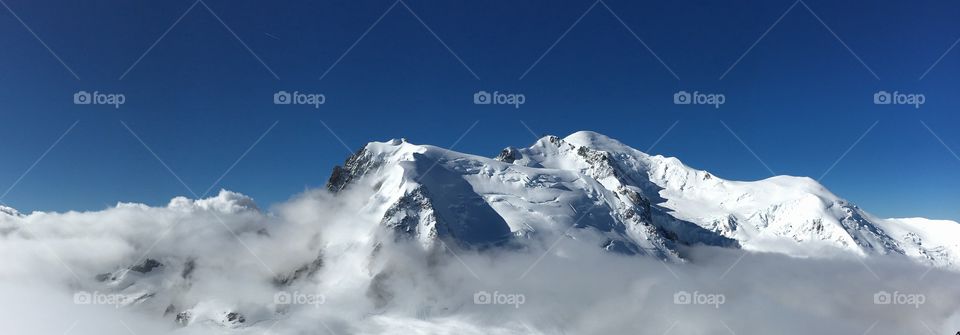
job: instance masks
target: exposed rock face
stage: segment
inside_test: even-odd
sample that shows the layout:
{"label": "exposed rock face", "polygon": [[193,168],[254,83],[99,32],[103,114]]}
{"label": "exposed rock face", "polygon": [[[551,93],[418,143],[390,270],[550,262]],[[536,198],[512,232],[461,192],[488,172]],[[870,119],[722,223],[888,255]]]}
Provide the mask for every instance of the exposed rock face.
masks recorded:
{"label": "exposed rock face", "polygon": [[130,271],[135,271],[141,273],[147,273],[159,267],[164,265],[158,261],[153,259],[147,258],[141,263],[130,267]]}
{"label": "exposed rock face", "polygon": [[193,315],[191,311],[187,310],[188,311],[183,311],[176,314],[175,321],[176,323],[181,326],[185,326],[189,325],[192,321],[193,319]]}
{"label": "exposed rock face", "polygon": [[326,185],[327,189],[333,192],[339,192],[349,184],[365,174],[370,170],[376,168],[381,162],[376,161],[376,157],[372,155],[364,148],[349,156],[342,166],[335,166],[330,176]]}
{"label": "exposed rock face", "polygon": [[242,314],[235,312],[227,312],[224,316],[225,320],[224,324],[231,328],[236,328],[242,326],[246,322],[246,318]]}
{"label": "exposed rock face", "polygon": [[444,229],[443,233],[447,234],[446,226],[440,224],[438,227],[438,221],[433,204],[421,186],[402,197],[386,211],[381,222],[382,225],[397,233],[398,237],[404,237],[412,239],[419,239],[423,242],[428,244],[432,241],[438,238],[441,234],[440,229]]}
{"label": "exposed rock face", "polygon": [[516,149],[512,147],[508,147],[503,149],[500,154],[496,158],[496,160],[507,163],[512,163],[518,159],[522,158],[521,153]]}
{"label": "exposed rock face", "polygon": [[323,254],[321,253],[312,261],[284,274],[279,274],[274,279],[274,284],[278,286],[288,286],[293,283],[293,282],[302,278],[308,278],[314,275],[322,268],[324,263],[323,258]]}

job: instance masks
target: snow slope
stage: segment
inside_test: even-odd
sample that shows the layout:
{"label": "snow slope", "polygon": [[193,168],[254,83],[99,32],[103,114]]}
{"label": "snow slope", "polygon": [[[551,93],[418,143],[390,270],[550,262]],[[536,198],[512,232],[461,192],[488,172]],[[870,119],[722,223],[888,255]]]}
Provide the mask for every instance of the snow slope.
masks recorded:
{"label": "snow slope", "polygon": [[960,268],[957,258],[960,253],[960,224],[954,221],[946,220],[933,220],[922,218],[900,218],[896,219],[877,220],[877,224],[892,237],[896,239],[906,255],[932,265],[945,268]]}
{"label": "snow slope", "polygon": [[565,141],[574,145],[608,152],[616,157],[615,161],[640,184],[652,185],[660,190],[648,195],[663,199],[657,204],[669,210],[671,216],[681,220],[692,222],[706,229],[736,240],[745,248],[762,251],[776,251],[813,257],[825,247],[832,247],[860,254],[905,254],[925,263],[953,267],[957,267],[960,224],[950,221],[927,222],[879,219],[832,193],[813,179],[805,177],[777,176],[757,181],[746,182],[725,180],[707,172],[690,168],[675,158],[648,155],[594,132],[578,132],[567,137]]}
{"label": "snow slope", "polygon": [[520,242],[546,235],[559,233],[588,234],[601,237],[598,247],[627,254],[647,254],[663,259],[680,260],[672,242],[651,222],[648,201],[629,188],[610,188],[600,180],[579,171],[518,165],[483,157],[460,153],[431,146],[410,144],[402,139],[371,143],[347,161],[343,168],[336,168],[328,186],[331,190],[338,191],[354,180],[363,178],[376,189],[368,202],[371,210],[382,214],[384,224],[400,235],[415,238],[428,248],[437,240],[450,241],[463,246],[485,246]]}

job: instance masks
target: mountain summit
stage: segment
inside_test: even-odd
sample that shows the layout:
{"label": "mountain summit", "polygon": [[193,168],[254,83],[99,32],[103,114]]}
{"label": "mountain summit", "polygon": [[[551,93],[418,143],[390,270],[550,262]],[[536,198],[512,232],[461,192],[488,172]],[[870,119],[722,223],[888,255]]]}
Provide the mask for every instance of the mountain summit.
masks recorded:
{"label": "mountain summit", "polygon": [[368,207],[382,213],[382,223],[399,237],[413,238],[429,249],[442,241],[469,247],[522,244],[549,233],[560,233],[575,239],[598,241],[598,247],[617,253],[647,255],[670,261],[683,261],[682,246],[702,244],[815,257],[824,252],[840,250],[858,255],[903,255],[929,265],[954,268],[960,265],[960,243],[942,236],[960,236],[960,223],[919,219],[880,219],[839,197],[814,180],[806,177],[778,176],[756,181],[732,181],[686,166],[677,158],[646,154],[599,133],[581,130],[564,138],[546,135],[527,148],[505,148],[493,159],[400,140],[370,143],[334,169],[327,186],[334,193],[359,183],[373,187]]}

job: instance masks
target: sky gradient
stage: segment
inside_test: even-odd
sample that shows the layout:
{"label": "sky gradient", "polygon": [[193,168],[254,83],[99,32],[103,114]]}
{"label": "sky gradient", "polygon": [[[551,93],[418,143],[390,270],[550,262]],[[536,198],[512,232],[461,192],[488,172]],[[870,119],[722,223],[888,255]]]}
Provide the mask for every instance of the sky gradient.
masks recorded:
{"label": "sky gradient", "polygon": [[[307,188],[323,186],[333,166],[367,142],[398,138],[493,157],[505,146],[527,146],[542,134],[566,135],[578,130],[594,130],[651,153],[678,157],[688,165],[732,180],[756,180],[779,174],[818,177],[831,191],[882,217],[923,217],[960,220],[960,122],[957,89],[960,51],[951,49],[960,37],[960,3],[880,1],[867,6],[853,1],[674,2],[596,1],[371,1],[166,1],[162,2],[5,0],[0,17],[0,192],[8,191],[0,201],[21,211],[102,209],[123,201],[159,205],[178,195],[192,196],[225,188],[253,196],[264,208]],[[682,90],[724,94],[727,102],[720,107],[673,104],[673,93]],[[325,94],[326,102],[321,107],[273,104],[273,94],[280,90]],[[79,90],[125,94],[123,106],[74,105],[72,95]],[[473,94],[480,90],[525,94],[523,106],[474,105]],[[924,94],[923,106],[874,105],[873,94],[881,90]]]}

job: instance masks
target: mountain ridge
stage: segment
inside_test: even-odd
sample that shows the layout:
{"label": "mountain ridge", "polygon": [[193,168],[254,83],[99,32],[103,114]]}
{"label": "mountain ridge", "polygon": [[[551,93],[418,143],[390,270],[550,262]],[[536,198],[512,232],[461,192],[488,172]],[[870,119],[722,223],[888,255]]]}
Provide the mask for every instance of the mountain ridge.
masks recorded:
{"label": "mountain ridge", "polygon": [[[502,236],[527,236],[544,227],[564,227],[588,228],[607,236],[604,249],[629,254],[651,254],[663,259],[682,261],[679,246],[705,244],[803,256],[815,256],[826,248],[840,250],[861,256],[874,255],[903,255],[930,265],[955,268],[960,264],[960,244],[935,238],[939,233],[923,232],[922,219],[880,219],[836,195],[812,178],[780,175],[754,181],[726,180],[706,171],[691,168],[676,158],[644,153],[607,136],[591,131],[579,131],[565,137],[545,136],[526,148],[506,147],[494,159],[431,146],[413,144],[404,139],[370,143],[334,170],[326,187],[335,193],[360,178],[381,179],[374,184],[383,186],[385,181],[390,188],[379,187],[373,196],[395,204],[415,188],[419,203],[431,202],[430,209],[407,209],[402,217],[384,218],[384,222],[406,222],[402,227],[427,245],[431,239],[449,236],[456,242],[503,242],[490,239],[469,240],[436,230],[457,226],[462,230],[470,225],[450,213],[444,214],[444,207],[482,211],[486,219],[496,223]],[[960,224],[939,224],[938,229],[960,235]],[[553,207],[540,202],[543,194],[552,194]],[[589,208],[602,210],[584,215],[577,211]],[[562,214],[557,212],[564,204],[572,210]],[[559,200],[558,194],[579,200]],[[432,203],[436,199],[443,199],[439,208]],[[402,212],[394,207],[387,215]],[[419,228],[426,227],[423,234],[417,233]],[[537,217],[529,212],[545,214]],[[412,225],[412,216],[419,222]],[[549,192],[551,188],[564,191]]]}

